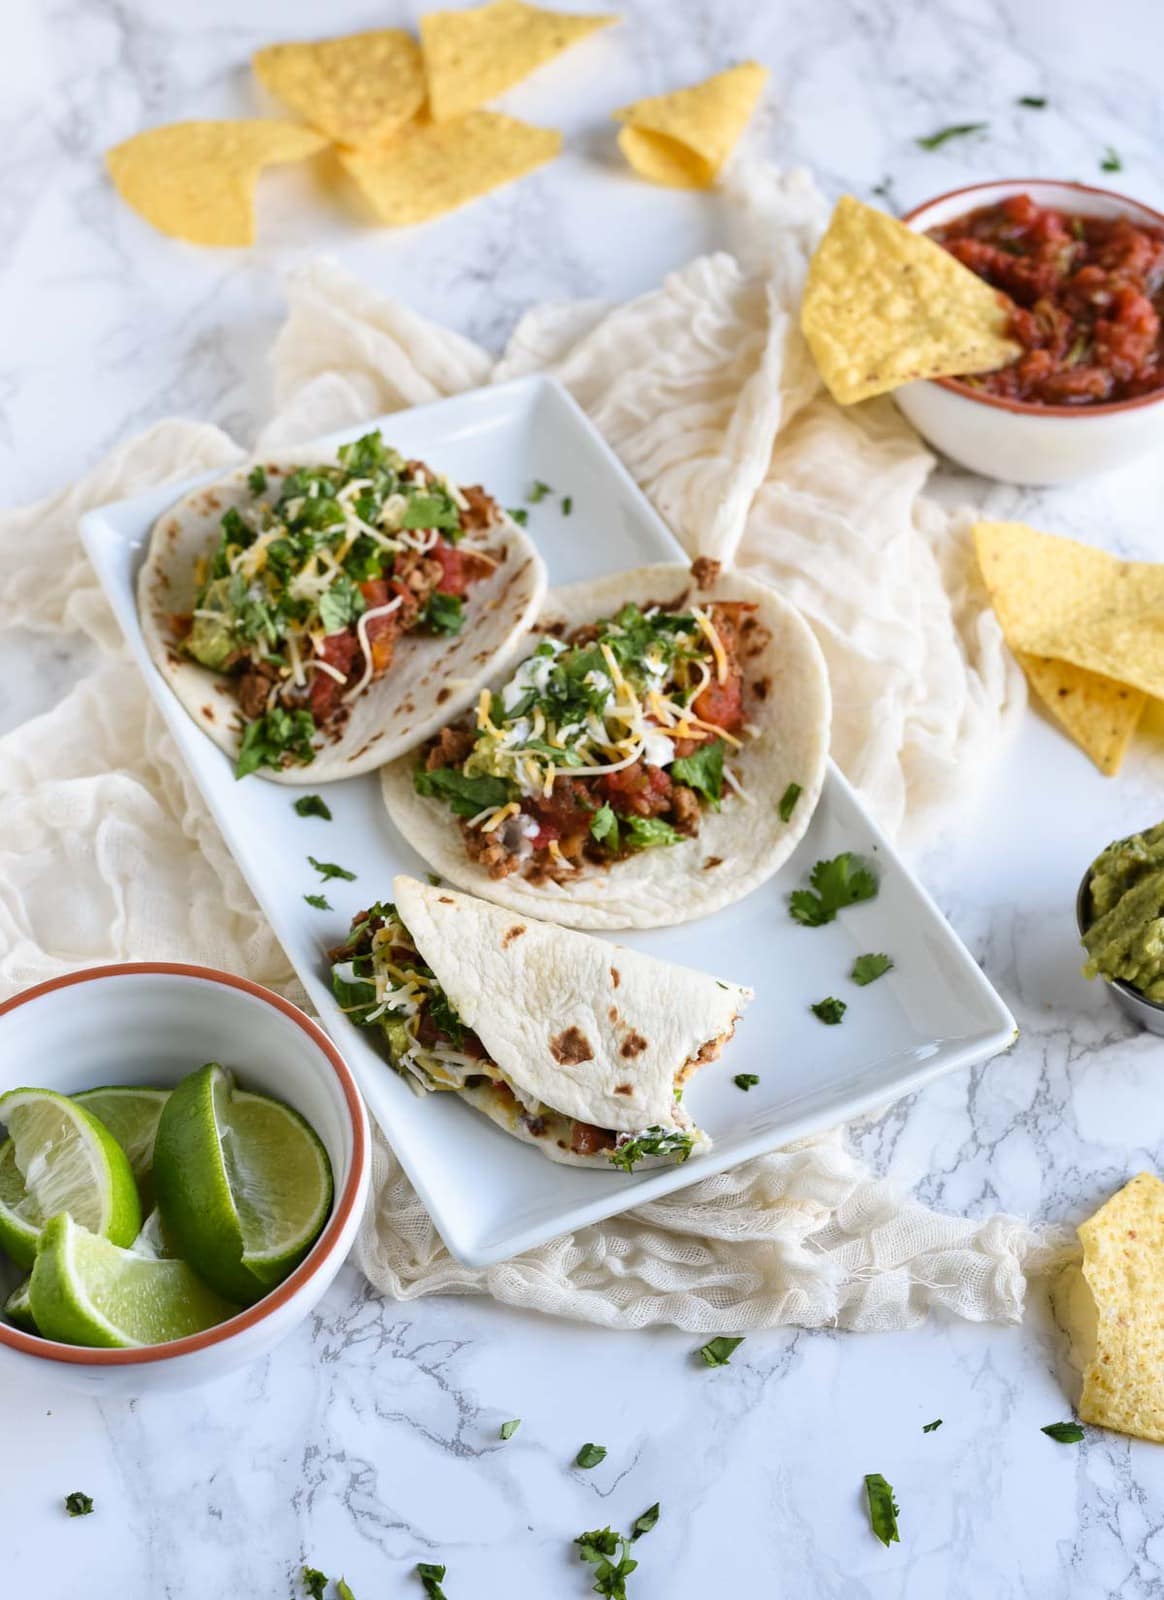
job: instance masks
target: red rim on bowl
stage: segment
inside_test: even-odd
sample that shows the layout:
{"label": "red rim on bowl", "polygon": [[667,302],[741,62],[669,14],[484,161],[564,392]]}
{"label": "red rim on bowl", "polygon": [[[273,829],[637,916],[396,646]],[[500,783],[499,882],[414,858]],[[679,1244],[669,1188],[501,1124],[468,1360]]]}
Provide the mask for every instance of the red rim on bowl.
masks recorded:
{"label": "red rim on bowl", "polygon": [[[1105,417],[1121,411],[1144,408],[1164,400],[1164,386],[1152,393],[1124,400],[1076,406],[1025,402],[988,394],[975,389],[956,378],[941,377],[927,380],[950,392],[983,405],[1029,416],[1066,417],[1081,419],[1091,416]],[[938,195],[904,213],[900,220],[909,227],[919,215],[948,201],[972,196],[986,190],[1012,189],[1017,192],[1050,184],[1059,189],[1068,189],[1082,194],[1100,196],[1128,209],[1145,214],[1164,230],[1164,215],[1145,203],[1102,187],[1072,181],[1042,178],[996,180],[963,186]]]}
{"label": "red rim on bowl", "polygon": [[98,1367],[115,1367],[149,1363],[206,1350],[254,1326],[287,1303],[313,1275],[317,1258],[337,1243],[352,1214],[367,1158],[367,1141],[361,1101],[351,1073],[334,1045],[312,1019],[284,998],[251,981],[217,969],[182,963],[142,962],[87,968],[40,984],[0,1004],[0,1017],[46,994],[84,982],[122,976],[152,974],[192,977],[239,990],[256,998],[284,1014],[304,1032],[328,1060],[340,1084],[351,1120],[353,1147],[348,1179],[323,1231],[309,1253],[292,1274],[255,1305],[207,1331],[163,1344],[127,1349],[97,1349],[67,1345],[30,1335],[0,1321],[0,1345],[43,1360]]}

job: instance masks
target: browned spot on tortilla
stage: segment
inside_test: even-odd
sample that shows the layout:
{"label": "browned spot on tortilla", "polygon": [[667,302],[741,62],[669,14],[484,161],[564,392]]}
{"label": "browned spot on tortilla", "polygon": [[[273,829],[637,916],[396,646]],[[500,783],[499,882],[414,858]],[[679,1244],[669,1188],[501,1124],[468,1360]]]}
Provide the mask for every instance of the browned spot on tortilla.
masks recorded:
{"label": "browned spot on tortilla", "polygon": [[547,622],[539,622],[537,630],[541,633],[559,637],[567,630],[567,623],[563,620],[555,620]]}
{"label": "browned spot on tortilla", "polygon": [[753,616],[746,616],[742,622],[741,631],[743,646],[743,654],[746,659],[751,659],[763,652],[771,641],[772,633]]}
{"label": "browned spot on tortilla", "polygon": [[515,940],[523,935],[527,930],[525,925],[517,924],[509,927],[505,932],[502,938],[502,943],[503,947],[507,947]]}
{"label": "browned spot on tortilla", "polygon": [[616,1023],[619,1019],[620,1015],[618,1008],[613,1005],[608,1008],[608,1018],[612,1023]]}
{"label": "browned spot on tortilla", "polygon": [[704,589],[711,587],[719,576],[722,570],[722,563],[716,559],[705,556],[699,556],[691,564],[692,575],[698,587]]}
{"label": "browned spot on tortilla", "polygon": [[412,699],[410,697],[401,703],[400,712],[405,715],[411,715],[415,709]]}
{"label": "browned spot on tortilla", "polygon": [[450,696],[452,691],[446,686],[439,691],[436,696],[436,703],[439,705],[443,704]]}
{"label": "browned spot on tortilla", "polygon": [[167,660],[169,665],[175,668],[179,665],[183,664],[181,659],[173,650],[167,649]]}
{"label": "browned spot on tortilla", "polygon": [[613,985],[616,989],[620,985],[621,977],[619,970],[617,968],[611,967],[610,972]]}
{"label": "browned spot on tortilla", "polygon": [[207,510],[218,511],[221,507],[221,502],[217,494],[209,491],[206,495],[204,503]]}
{"label": "browned spot on tortilla", "polygon": [[708,856],[702,864],[702,870],[710,870],[715,868],[722,864],[723,858],[716,856]]}
{"label": "browned spot on tortilla", "polygon": [[570,1026],[555,1037],[551,1037],[549,1047],[554,1059],[561,1064],[577,1064],[593,1059],[593,1051],[589,1041],[583,1033],[575,1026]]}
{"label": "browned spot on tortilla", "polygon": [[451,905],[455,904],[454,900],[451,897],[442,895],[438,897],[439,903]]}
{"label": "browned spot on tortilla", "polygon": [[209,705],[204,705],[201,709],[202,714],[208,721],[213,722],[215,719],[215,712],[213,706]]}
{"label": "browned spot on tortilla", "polygon": [[620,1048],[620,1055],[624,1058],[633,1058],[648,1048],[648,1041],[639,1034],[633,1030],[623,1042]]}
{"label": "browned spot on tortilla", "polygon": [[752,685],[752,690],[757,699],[761,701],[766,701],[771,689],[771,679],[766,676],[755,681]]}
{"label": "browned spot on tortilla", "polygon": [[621,1095],[628,1096],[633,1095],[633,1087],[629,1084],[616,1085],[614,1092]]}

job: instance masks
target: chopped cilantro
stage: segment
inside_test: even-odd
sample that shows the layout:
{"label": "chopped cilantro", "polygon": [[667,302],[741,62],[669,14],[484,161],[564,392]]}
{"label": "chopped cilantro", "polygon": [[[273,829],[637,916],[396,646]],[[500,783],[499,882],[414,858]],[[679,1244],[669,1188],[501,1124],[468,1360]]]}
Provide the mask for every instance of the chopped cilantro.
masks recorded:
{"label": "chopped cilantro", "polygon": [[304,1566],[302,1570],[302,1580],[305,1592],[311,1600],[323,1600],[326,1587],[328,1580],[325,1574],[318,1569]]}
{"label": "chopped cilantro", "polygon": [[1084,1431],[1076,1422],[1058,1422],[1040,1428],[1042,1432],[1055,1441],[1061,1443],[1078,1443],[1084,1439]]}
{"label": "chopped cilantro", "polygon": [[305,894],[303,897],[304,901],[316,909],[329,911],[333,908],[323,894]]}
{"label": "chopped cilantro", "polygon": [[1016,105],[1032,109],[1045,109],[1048,103],[1047,99],[1041,96],[1026,95],[1018,97],[1016,101]]}
{"label": "chopped cilantro", "polygon": [[448,494],[430,491],[423,493],[417,493],[410,498],[401,525],[406,530],[423,530],[436,529],[444,531],[459,531],[461,526],[459,511]]}
{"label": "chopped cilantro", "polygon": [[890,211],[895,213],[899,212],[900,208],[894,187],[894,179],[887,174],[879,183],[873,186],[871,193],[875,197],[883,200]]}
{"label": "chopped cilantro", "polygon": [[746,1091],[760,1082],[758,1074],[742,1073],[734,1076],[733,1081],[736,1086],[740,1089]]}
{"label": "chopped cilantro", "polygon": [[683,837],[668,823],[657,817],[641,817],[633,815],[621,819],[627,831],[629,847],[636,850],[679,844]]}
{"label": "chopped cilantro", "polygon": [[510,1439],[516,1432],[520,1425],[521,1419],[513,1419],[503,1423],[500,1428],[499,1433],[500,1439],[504,1441]]}
{"label": "chopped cilantro", "polygon": [[591,1469],[605,1459],[607,1452],[605,1447],[591,1443],[586,1443],[579,1450],[575,1459],[575,1466],[584,1469]]}
{"label": "chopped cilantro", "polygon": [[839,909],[876,897],[878,889],[878,879],[870,866],[852,852],[845,852],[830,860],[818,860],[809,876],[813,891],[797,890],[790,896],[790,913],[793,919],[806,926],[819,926],[833,921]]}
{"label": "chopped cilantro", "polygon": [[722,740],[714,740],[698,745],[692,754],[675,760],[671,767],[672,778],[703,794],[716,811],[720,808],[723,790],[724,747]]}
{"label": "chopped cilantro", "polygon": [[426,880],[431,887],[439,887],[443,881],[441,875],[430,871],[426,873]]}
{"label": "chopped cilantro", "polygon": [[340,879],[346,881],[356,881],[356,874],[334,863],[321,862],[309,854],[307,859],[310,864],[320,875],[323,880]]}
{"label": "chopped cilantro", "polygon": [[445,800],[456,815],[469,818],[488,808],[506,804],[511,796],[511,787],[507,780],[487,775],[470,778],[455,767],[443,767],[428,771],[418,767],[414,775],[414,786],[419,794]]}
{"label": "chopped cilantro", "polygon": [[1109,144],[1100,163],[1101,170],[1105,172],[1117,172],[1123,170],[1123,163],[1117,151]]}
{"label": "chopped cilantro", "polygon": [[66,1496],[64,1503],[66,1511],[71,1518],[85,1516],[92,1513],[94,1509],[94,1503],[92,1498],[86,1494],[79,1492],[72,1492]]}
{"label": "chopped cilantro", "polygon": [[345,630],[356,621],[366,608],[364,599],[357,585],[345,575],[341,575],[321,597],[319,603],[319,614],[322,627],[327,635]]}
{"label": "chopped cilantro", "polygon": [[922,1430],[924,1434],[932,1433],[942,1426],[942,1419],[938,1418],[923,1426]]}
{"label": "chopped cilantro", "polygon": [[324,800],[317,793],[299,797],[294,803],[294,811],[301,817],[315,816],[328,821],[332,820],[332,813]]}
{"label": "chopped cilantro", "polygon": [[846,1002],[834,997],[827,997],[821,1001],[812,1004],[810,1008],[814,1015],[823,1023],[830,1025],[835,1025],[840,1023],[847,1008]]}
{"label": "chopped cilantro", "polygon": [[778,811],[781,821],[788,823],[803,791],[802,786],[792,781],[786,788],[778,804]]}
{"label": "chopped cilantro", "polygon": [[988,128],[989,124],[984,122],[949,125],[930,135],[918,138],[914,141],[922,150],[932,151],[938,149],[950,140],[984,131]]}
{"label": "chopped cilantro", "polygon": [[367,1013],[377,1008],[377,993],[375,984],[370,981],[345,979],[334,966],[332,972],[332,991],[341,1009],[358,1025],[365,1026]]}
{"label": "chopped cilantro", "polygon": [[261,494],[266,490],[268,481],[266,472],[262,465],[256,465],[249,473],[247,477],[247,483],[251,493],[257,496]]}
{"label": "chopped cilantro", "polygon": [[648,1156],[673,1156],[677,1164],[682,1164],[690,1156],[694,1141],[693,1135],[677,1130],[668,1130],[658,1126],[653,1126],[638,1134],[621,1141],[609,1154],[611,1164],[628,1173],[632,1172],[637,1162]]}
{"label": "chopped cilantro", "polygon": [[567,516],[571,515],[573,503],[572,496],[567,495],[562,497],[561,502],[561,511],[562,515]]}
{"label": "chopped cilantro", "polygon": [[860,986],[866,986],[871,983],[894,967],[893,959],[882,953],[869,953],[858,956],[855,960],[850,975],[853,982]]}
{"label": "chopped cilantro", "polygon": [[654,1528],[658,1522],[660,1514],[660,1503],[656,1502],[639,1516],[632,1525],[631,1540],[635,1541]]}
{"label": "chopped cilantro", "polygon": [[428,1563],[418,1563],[415,1570],[421,1582],[428,1600],[446,1600],[445,1593],[441,1585],[446,1575],[446,1566]]}
{"label": "chopped cilantro", "polygon": [[518,507],[520,508],[507,508],[507,515],[516,523],[520,526],[525,527],[528,523],[529,514],[527,509]]}
{"label": "chopped cilantro", "polygon": [[235,768],[236,779],[240,779],[266,765],[277,770],[292,761],[308,765],[314,758],[312,742],[317,726],[312,715],[306,708],[290,712],[280,707],[276,707],[246,725]]}
{"label": "chopped cilantro", "polygon": [[459,633],[463,624],[464,598],[446,593],[438,589],[431,594],[422,614],[422,620],[432,631],[451,635]]}
{"label": "chopped cilantro", "polygon": [[629,1554],[630,1542],[608,1527],[579,1535],[575,1541],[579,1548],[579,1559],[595,1567],[593,1592],[610,1600],[626,1600],[626,1579],[639,1565]]}
{"label": "chopped cilantro", "polygon": [[619,829],[618,818],[609,804],[603,804],[593,816],[590,826],[591,836],[598,842],[606,841],[613,852],[619,849]]}
{"label": "chopped cilantro", "polygon": [[353,1592],[343,1577],[337,1579],[335,1584],[336,1600],[356,1600]]}
{"label": "chopped cilantro", "polygon": [[717,1367],[729,1364],[731,1356],[744,1341],[743,1337],[735,1337],[717,1336],[698,1349],[698,1353],[707,1367]]}
{"label": "chopped cilantro", "polygon": [[887,1547],[893,1542],[899,1542],[897,1519],[899,1512],[892,1487],[881,1474],[866,1474],[865,1482],[871,1526],[876,1537]]}
{"label": "chopped cilantro", "polygon": [[545,497],[553,492],[551,486],[540,480],[535,479],[526,497],[527,502],[534,504],[540,503]]}

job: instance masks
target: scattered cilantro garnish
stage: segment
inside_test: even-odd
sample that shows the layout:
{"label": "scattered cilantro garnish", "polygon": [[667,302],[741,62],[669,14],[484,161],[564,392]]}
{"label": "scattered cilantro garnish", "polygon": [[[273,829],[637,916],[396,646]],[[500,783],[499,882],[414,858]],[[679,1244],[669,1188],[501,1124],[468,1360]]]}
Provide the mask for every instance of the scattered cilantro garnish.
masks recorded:
{"label": "scattered cilantro garnish", "polygon": [[266,472],[262,465],[256,465],[249,473],[247,477],[247,485],[253,495],[260,495],[266,490],[268,481]]}
{"label": "scattered cilantro garnish", "polygon": [[534,504],[540,503],[545,497],[553,492],[551,486],[540,480],[535,479],[526,497],[527,502]]}
{"label": "scattered cilantro garnish", "polygon": [[430,485],[426,492],[414,495],[409,501],[401,525],[403,529],[412,531],[436,529],[444,531],[458,532],[461,526],[458,509],[448,494]]}
{"label": "scattered cilantro garnish", "polygon": [[366,608],[366,602],[357,585],[345,575],[340,575],[321,596],[318,605],[320,621],[325,633],[330,634],[344,631],[361,616]]}
{"label": "scattered cilantro garnish", "polygon": [[840,1023],[847,1008],[846,1002],[834,997],[827,997],[821,1001],[812,1004],[810,1008],[814,1015],[823,1023],[830,1025],[835,1025]]}
{"label": "scattered cilantro garnish", "polygon": [[631,1538],[633,1542],[654,1528],[658,1522],[660,1514],[660,1503],[656,1502],[639,1516],[632,1525]]}
{"label": "scattered cilantro garnish", "polygon": [[920,137],[914,140],[918,147],[928,151],[936,150],[950,140],[984,131],[988,128],[989,124],[984,122],[949,125],[928,136]]}
{"label": "scattered cilantro garnish", "polygon": [[562,515],[567,516],[571,515],[573,504],[572,496],[568,495],[562,497],[561,502],[561,511]]}
{"label": "scattered cilantro garnish", "polygon": [[304,1565],[302,1572],[302,1580],[305,1592],[312,1600],[323,1600],[324,1594],[328,1580],[325,1574],[319,1570]]}
{"label": "scattered cilantro garnish", "polygon": [[1041,96],[1023,95],[1016,100],[1016,104],[1023,107],[1034,109],[1045,109],[1048,103],[1046,98]]}
{"label": "scattered cilantro garnish", "polygon": [[593,816],[590,826],[591,836],[598,842],[607,841],[610,849],[615,852],[619,847],[619,833],[618,818],[609,804],[603,804]]}
{"label": "scattered cilantro garnish", "polygon": [[591,1469],[605,1459],[607,1452],[605,1447],[591,1443],[586,1443],[579,1450],[575,1459],[575,1466],[584,1469]]}
{"label": "scattered cilantro garnish", "polygon": [[428,1563],[418,1563],[415,1570],[421,1582],[428,1600],[447,1600],[441,1584],[447,1572],[446,1566]]}
{"label": "scattered cilantro garnish", "polygon": [[942,1424],[942,1419],[938,1418],[923,1426],[922,1431],[926,1434],[936,1431]]}
{"label": "scattered cilantro garnish", "polygon": [[324,910],[329,911],[333,909],[327,899],[323,894],[305,894],[303,897],[304,901],[317,910]]}
{"label": "scattered cilantro garnish", "polygon": [[611,1164],[630,1174],[637,1162],[647,1156],[663,1155],[674,1155],[677,1165],[685,1162],[690,1155],[694,1140],[691,1134],[676,1130],[668,1130],[658,1126],[653,1126],[619,1144],[609,1154]]}
{"label": "scattered cilantro garnish", "polygon": [[66,1511],[70,1517],[79,1517],[93,1513],[94,1503],[92,1497],[80,1492],[72,1492],[66,1496],[64,1503]]}
{"label": "scattered cilantro garnish", "polygon": [[629,1554],[630,1542],[608,1527],[579,1535],[575,1542],[579,1548],[579,1558],[595,1567],[593,1592],[610,1600],[626,1600],[625,1580],[639,1565]]}
{"label": "scattered cilantro garnish", "polygon": [[521,1419],[513,1419],[503,1423],[500,1428],[499,1433],[500,1439],[504,1441],[510,1439],[516,1432],[520,1425]]}
{"label": "scattered cilantro garnish", "polygon": [[742,1090],[746,1091],[760,1082],[759,1076],[755,1074],[745,1073],[734,1075],[733,1081],[736,1086]]}
{"label": "scattered cilantro garnish", "polygon": [[681,842],[682,836],[668,823],[657,817],[643,817],[632,815],[622,819],[628,835],[628,843],[632,849],[645,849],[660,846],[671,846]]}
{"label": "scattered cilantro garnish", "polygon": [[525,527],[528,523],[528,509],[520,508],[509,508],[506,513],[512,520],[520,526]]}
{"label": "scattered cilantro garnish", "polygon": [[1110,145],[1106,148],[1103,158],[1100,163],[1101,170],[1105,172],[1117,172],[1123,170],[1123,163],[1117,151]]}
{"label": "scattered cilantro garnish", "polygon": [[430,871],[425,874],[426,880],[431,887],[439,887],[443,881],[441,875]]}
{"label": "scattered cilantro garnish", "polygon": [[792,781],[786,788],[778,804],[778,811],[781,821],[788,822],[802,793],[802,786]]}
{"label": "scattered cilantro garnish", "polygon": [[332,813],[323,798],[316,794],[299,797],[294,803],[294,811],[301,817],[316,816],[328,821],[332,820]]}
{"label": "scattered cilantro garnish", "polygon": [[357,875],[337,864],[319,861],[309,854],[307,860],[320,875],[323,880],[340,879],[346,881],[355,881]]}
{"label": "scattered cilantro garnish", "polygon": [[301,709],[291,712],[281,707],[276,707],[247,724],[244,731],[235,770],[236,779],[240,779],[264,766],[279,768],[285,764],[284,757],[306,764],[314,759],[312,740],[316,730],[314,718],[309,710]]}
{"label": "scattered cilantro garnish", "polygon": [[866,1474],[865,1481],[870,1519],[874,1534],[887,1547],[893,1542],[899,1542],[897,1519],[899,1512],[892,1487],[881,1474]]}
{"label": "scattered cilantro garnish", "polygon": [[1056,1442],[1061,1443],[1077,1443],[1082,1441],[1084,1437],[1084,1430],[1076,1422],[1058,1422],[1043,1427],[1041,1431]]}
{"label": "scattered cilantro garnish", "polygon": [[895,190],[893,178],[887,174],[878,184],[874,185],[871,191],[872,195],[883,200],[890,211],[896,213],[900,213],[900,205]]}
{"label": "scattered cilantro garnish", "polygon": [[845,852],[830,860],[818,860],[809,876],[813,891],[797,890],[790,897],[790,916],[804,926],[819,926],[833,921],[839,909],[874,898],[878,891],[878,879],[869,865],[851,852]]}
{"label": "scattered cilantro garnish", "polygon": [[414,786],[419,794],[445,800],[456,815],[469,818],[490,807],[504,805],[510,798],[510,785],[505,779],[487,775],[470,778],[455,767],[441,767],[428,772],[419,767],[414,774]]}
{"label": "scattered cilantro garnish", "polygon": [[870,953],[861,955],[856,958],[850,975],[853,982],[860,986],[866,986],[893,968],[894,964],[893,959],[882,953]]}
{"label": "scattered cilantro garnish", "polygon": [[343,1577],[336,1580],[335,1588],[336,1594],[336,1600],[356,1600],[353,1592]]}
{"label": "scattered cilantro garnish", "polygon": [[464,601],[462,597],[448,594],[438,589],[432,593],[424,609],[423,622],[434,631],[450,635],[456,635],[463,625]]}
{"label": "scattered cilantro garnish", "polygon": [[717,1336],[701,1347],[698,1352],[707,1367],[717,1367],[729,1364],[731,1355],[744,1342],[743,1337],[735,1337]]}
{"label": "scattered cilantro garnish", "polygon": [[723,791],[724,746],[722,741],[717,739],[700,745],[690,755],[675,760],[671,767],[671,775],[675,780],[704,795],[714,810],[719,810]]}

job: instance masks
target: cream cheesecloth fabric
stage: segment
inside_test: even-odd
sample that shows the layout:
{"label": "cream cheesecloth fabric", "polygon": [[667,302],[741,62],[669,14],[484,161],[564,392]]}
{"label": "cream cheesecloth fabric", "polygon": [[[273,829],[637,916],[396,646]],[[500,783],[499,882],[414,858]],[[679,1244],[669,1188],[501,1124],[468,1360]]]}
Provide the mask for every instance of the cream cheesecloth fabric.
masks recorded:
{"label": "cream cheesecloth fabric", "polygon": [[[274,347],[277,411],[257,443],[267,449],[521,372],[552,371],[570,388],[691,551],[733,560],[774,582],[804,610],[827,652],[837,708],[833,752],[883,826],[900,837],[945,820],[965,797],[965,773],[988,768],[1022,699],[1021,681],[969,571],[963,526],[922,496],[932,460],[888,401],[840,412],[822,392],[795,324],[802,275],[825,209],[808,177],[759,169],[736,177],[738,253],[704,256],[628,305],[543,305],[523,317],[501,359],[318,262],[288,280],[289,315]],[[123,445],[71,490],[0,518],[0,624],[89,636],[97,665],[60,705],[0,741],[0,993],[98,961],[177,958],[226,966],[294,996],[295,980],[152,709],[76,540],[82,509],[239,458],[241,447],[213,427],[170,420]],[[374,1200],[358,1244],[358,1261],[377,1288],[400,1299],[441,1292],[472,1293],[616,1328],[668,1323],[705,1333],[789,1323],[886,1330],[911,1324],[936,1305],[973,1320],[1012,1320],[1021,1315],[1025,1271],[1039,1268],[1050,1248],[1018,1219],[966,1221],[930,1212],[871,1175],[833,1131],[486,1270],[466,1270],[449,1257],[385,1142],[376,1141]]]}

